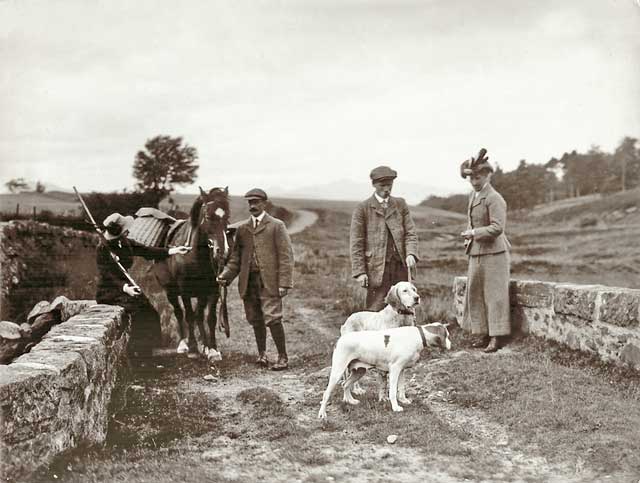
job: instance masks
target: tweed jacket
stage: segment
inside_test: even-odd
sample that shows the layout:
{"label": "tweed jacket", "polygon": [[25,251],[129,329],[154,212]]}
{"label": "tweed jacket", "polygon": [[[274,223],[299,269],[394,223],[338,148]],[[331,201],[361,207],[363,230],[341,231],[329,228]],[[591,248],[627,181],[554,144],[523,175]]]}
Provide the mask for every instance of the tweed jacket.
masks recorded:
{"label": "tweed jacket", "polygon": [[474,228],[475,235],[466,248],[466,254],[471,256],[501,253],[510,249],[510,244],[504,232],[506,224],[507,208],[505,200],[488,182],[474,199],[475,192],[471,193],[468,206],[468,228]]}
{"label": "tweed jacket", "polygon": [[251,261],[254,251],[260,271],[261,280],[269,296],[279,297],[279,288],[293,288],[294,255],[290,238],[285,225],[282,221],[266,213],[258,226],[254,231],[252,217],[238,227],[235,237],[234,247],[229,260],[220,276],[224,279],[230,281],[239,275],[238,288],[241,298],[246,298]]}
{"label": "tweed jacket", "polygon": [[134,256],[141,256],[149,260],[161,260],[168,257],[168,248],[163,248],[149,247],[127,238],[123,237],[109,242],[101,241],[97,248],[96,257],[98,272],[98,278],[96,294],[96,301],[99,303],[112,303],[128,296],[123,293],[123,286],[128,282],[124,275],[120,271],[110,255],[110,251],[114,253],[119,259],[120,264],[127,270],[131,268]]}
{"label": "tweed jacket", "polygon": [[358,205],[353,213],[350,232],[350,252],[353,278],[357,277],[362,274],[368,274],[370,288],[381,286],[383,277],[389,232],[390,232],[403,264],[406,265],[406,256],[413,255],[418,261],[418,239],[413,221],[411,217],[407,203],[403,198],[390,197],[386,214],[374,195]]}

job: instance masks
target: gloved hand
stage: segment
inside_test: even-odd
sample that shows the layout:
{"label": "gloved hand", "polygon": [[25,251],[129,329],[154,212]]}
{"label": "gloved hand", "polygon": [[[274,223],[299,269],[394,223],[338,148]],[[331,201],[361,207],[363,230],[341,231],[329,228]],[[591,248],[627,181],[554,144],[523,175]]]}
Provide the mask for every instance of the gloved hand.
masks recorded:
{"label": "gloved hand", "polygon": [[229,283],[229,281],[219,276],[216,279],[217,283],[222,286],[227,286]]}
{"label": "gloved hand", "polygon": [[125,284],[123,287],[123,292],[132,297],[134,297],[138,296],[142,293],[140,287],[139,287],[135,285]]}
{"label": "gloved hand", "polygon": [[169,248],[168,254],[171,256],[177,254],[184,255],[188,253],[192,249],[191,247],[183,246],[177,246],[179,247],[175,247]]}
{"label": "gloved hand", "polygon": [[361,274],[356,279],[360,285],[364,288],[368,287],[368,285],[369,283],[367,274]]}
{"label": "gloved hand", "polygon": [[288,288],[280,287],[279,288],[279,295],[281,298],[286,296],[288,293]]}
{"label": "gloved hand", "polygon": [[410,254],[406,258],[406,263],[408,268],[412,269],[416,267],[416,260],[415,256]]}
{"label": "gloved hand", "polygon": [[467,229],[461,233],[461,236],[466,239],[471,239],[474,237],[475,233],[473,229]]}

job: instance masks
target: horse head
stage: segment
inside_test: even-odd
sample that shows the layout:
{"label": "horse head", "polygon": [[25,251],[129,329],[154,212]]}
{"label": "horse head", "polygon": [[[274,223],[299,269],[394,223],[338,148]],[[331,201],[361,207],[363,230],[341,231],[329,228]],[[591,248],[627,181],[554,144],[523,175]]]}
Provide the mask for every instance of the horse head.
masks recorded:
{"label": "horse head", "polygon": [[[222,188],[216,187],[207,192],[200,188],[201,195],[200,196],[201,205],[199,211],[197,222],[202,232],[206,235],[209,248],[211,261],[217,263],[220,268],[229,254],[229,244],[227,239],[226,230],[229,223],[230,213],[228,193],[228,187]],[[194,219],[192,216],[192,223]]]}

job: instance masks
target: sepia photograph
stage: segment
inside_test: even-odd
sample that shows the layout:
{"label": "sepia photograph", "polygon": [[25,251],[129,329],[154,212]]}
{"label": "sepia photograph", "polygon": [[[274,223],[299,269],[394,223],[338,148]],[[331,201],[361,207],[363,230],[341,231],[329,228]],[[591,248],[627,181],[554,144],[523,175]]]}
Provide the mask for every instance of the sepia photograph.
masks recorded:
{"label": "sepia photograph", "polygon": [[0,480],[8,482],[433,483],[484,482],[639,483],[640,475],[640,0],[262,0],[208,1],[0,0]]}

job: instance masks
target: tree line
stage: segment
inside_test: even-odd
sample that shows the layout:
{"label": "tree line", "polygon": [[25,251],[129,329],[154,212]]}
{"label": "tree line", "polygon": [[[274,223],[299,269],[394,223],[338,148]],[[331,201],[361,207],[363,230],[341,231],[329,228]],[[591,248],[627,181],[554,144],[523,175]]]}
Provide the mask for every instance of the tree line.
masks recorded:
{"label": "tree line", "polygon": [[[529,163],[523,159],[513,171],[503,171],[500,166],[496,166],[492,179],[492,184],[504,197],[510,209],[528,209],[540,204],[557,200],[599,193],[606,194],[629,190],[640,186],[640,144],[636,138],[626,136],[610,154],[593,145],[586,153],[580,153],[575,150],[562,154],[559,158],[554,157],[545,163]],[[431,196],[424,200],[421,205],[465,213],[467,209],[468,194],[455,194],[447,197]]]}

